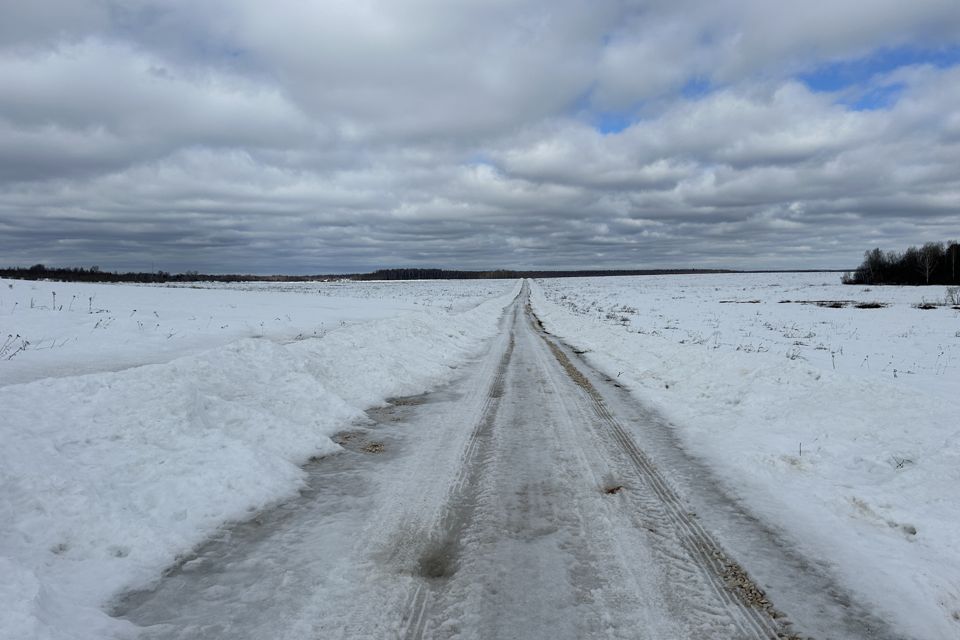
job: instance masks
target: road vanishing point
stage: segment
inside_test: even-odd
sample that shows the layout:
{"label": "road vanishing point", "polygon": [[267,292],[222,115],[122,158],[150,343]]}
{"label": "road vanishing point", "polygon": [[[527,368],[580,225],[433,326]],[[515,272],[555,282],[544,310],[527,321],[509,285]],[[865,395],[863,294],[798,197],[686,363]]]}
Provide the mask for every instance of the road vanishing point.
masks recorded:
{"label": "road vanishing point", "polygon": [[112,614],[135,623],[138,636],[149,639],[511,638],[520,639],[616,638],[653,639],[896,638],[892,632],[836,585],[826,567],[791,546],[721,487],[705,466],[682,449],[668,422],[542,327],[530,306],[526,284],[501,317],[501,330],[484,355],[459,368],[451,384],[426,395],[394,399],[388,406],[368,411],[369,420],[337,436],[345,451],[307,464],[308,482],[297,497],[231,526],[181,559],[148,589],[125,594],[114,603]]}

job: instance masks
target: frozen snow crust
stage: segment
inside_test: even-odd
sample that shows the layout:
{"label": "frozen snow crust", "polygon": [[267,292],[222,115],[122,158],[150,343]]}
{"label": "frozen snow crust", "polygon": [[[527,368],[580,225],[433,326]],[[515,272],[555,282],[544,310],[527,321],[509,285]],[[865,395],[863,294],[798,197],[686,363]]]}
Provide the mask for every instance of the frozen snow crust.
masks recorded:
{"label": "frozen snow crust", "polygon": [[[668,418],[688,450],[712,467],[726,486],[814,559],[822,559],[844,584],[913,638],[960,638],[960,401],[960,312],[948,308],[917,310],[912,304],[944,297],[943,287],[856,287],[839,285],[839,273],[685,276],[541,280],[532,287],[534,309],[547,329],[582,351],[589,360]],[[850,300],[888,304],[878,309],[835,308],[800,303],[796,300]]]}
{"label": "frozen snow crust", "polygon": [[[312,456],[333,453],[340,448],[329,438],[388,397],[422,392],[451,378],[453,367],[476,354],[496,331],[501,312],[519,290],[518,282],[324,285],[194,289],[0,281],[0,317],[3,336],[28,336],[28,347],[0,364],[0,639],[101,639],[130,631],[100,609],[118,590],[149,584],[161,570],[228,521],[242,518],[297,491],[304,478],[300,465]],[[51,341],[48,350],[35,348],[42,333]],[[52,307],[54,290],[63,309]]]}

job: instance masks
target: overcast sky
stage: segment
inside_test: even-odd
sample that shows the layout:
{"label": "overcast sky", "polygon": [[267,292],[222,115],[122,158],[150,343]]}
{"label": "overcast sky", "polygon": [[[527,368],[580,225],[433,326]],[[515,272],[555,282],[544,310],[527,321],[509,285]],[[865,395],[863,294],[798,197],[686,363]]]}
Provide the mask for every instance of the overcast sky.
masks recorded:
{"label": "overcast sky", "polygon": [[853,268],[871,246],[887,249],[960,237],[960,11],[955,0],[676,0],[666,1],[596,0],[0,0],[0,264],[98,265],[105,269],[272,273],[346,272],[393,266],[469,268],[646,268],[650,267]]}

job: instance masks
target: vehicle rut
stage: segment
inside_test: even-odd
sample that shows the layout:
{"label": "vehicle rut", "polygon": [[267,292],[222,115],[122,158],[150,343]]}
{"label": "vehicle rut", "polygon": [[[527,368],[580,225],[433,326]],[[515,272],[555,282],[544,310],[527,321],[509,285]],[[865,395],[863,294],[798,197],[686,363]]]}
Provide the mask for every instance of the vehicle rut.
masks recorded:
{"label": "vehicle rut", "polygon": [[490,441],[489,432],[493,428],[504,389],[504,380],[515,345],[515,338],[512,334],[517,312],[515,304],[509,324],[511,335],[491,382],[477,422],[472,431],[461,459],[459,471],[450,488],[438,523],[418,556],[415,571],[421,579],[413,590],[405,607],[399,637],[410,640],[422,638],[425,630],[433,587],[431,583],[449,578],[456,570],[456,563],[463,530],[470,521],[476,501],[475,490],[482,466],[479,462],[487,453]]}
{"label": "vehicle rut", "polygon": [[[479,485],[490,472],[491,457],[502,453],[494,437],[498,414],[519,331],[530,331],[542,338],[554,361],[586,399],[577,402],[590,407],[594,418],[577,429],[597,441],[591,447],[594,456],[579,454],[586,474],[599,477],[612,467],[622,470],[618,478],[630,486],[628,490],[617,483],[596,492],[595,499],[602,506],[603,495],[615,496],[627,508],[611,517],[625,518],[641,538],[640,544],[653,548],[663,570],[671,577],[673,613],[687,619],[687,629],[695,628],[697,633],[754,640],[795,637],[785,616],[772,605],[761,590],[691,514],[689,508],[633,440],[606,405],[601,394],[545,332],[526,300],[526,288],[511,313],[509,344],[493,377],[481,412],[462,455],[459,471],[450,485],[442,512],[419,555],[415,572],[418,578],[405,606],[399,637],[406,639],[432,637],[436,627],[432,618],[457,617],[442,608],[450,581],[456,575],[465,532],[473,525]],[[590,530],[596,523],[584,523],[579,513],[568,514],[572,527],[595,538],[582,548],[574,547],[567,550],[568,562],[583,564],[577,557],[591,555],[592,544],[621,546],[630,542],[598,543],[607,533]],[[571,585],[580,600],[593,601],[593,592],[604,587],[601,576],[607,567],[591,567],[593,587]],[[624,473],[623,459],[629,462],[629,473]],[[538,360],[539,367],[549,367],[547,360]],[[612,552],[605,555],[608,562]]]}
{"label": "vehicle rut", "polygon": [[[803,554],[782,530],[771,528],[717,482],[711,471],[687,452],[663,417],[641,404],[615,380],[596,369],[577,350],[550,333],[527,304],[531,324],[565,372],[589,400],[597,419],[593,431],[596,439],[607,445],[611,458],[619,456],[624,462],[622,473],[613,484],[638,528],[648,531],[654,548],[674,575],[673,583],[685,588],[687,579],[694,577],[723,603],[723,609],[737,621],[740,637],[884,639],[904,638],[880,613],[866,608],[842,587],[827,566]],[[726,542],[734,544],[734,554],[709,531],[722,531]],[[696,606],[708,618],[712,613],[708,597]],[[696,603],[696,589],[690,589],[686,601]],[[642,490],[633,492],[631,482],[638,482]],[[703,633],[720,636],[705,628]]]}
{"label": "vehicle rut", "polygon": [[[674,570],[681,573],[694,569],[709,587],[715,597],[722,602],[731,621],[737,625],[738,637],[761,639],[794,637],[784,616],[768,600],[763,592],[737,563],[729,558],[721,547],[696,519],[680,496],[673,490],[654,465],[627,433],[619,421],[609,410],[599,392],[558,346],[546,334],[538,320],[534,323],[551,352],[565,372],[589,398],[603,428],[593,430],[598,437],[610,439],[629,459],[637,477],[649,492],[630,492],[629,501],[637,493],[640,504],[633,511],[637,525],[656,535],[657,549],[666,561],[675,565]],[[651,527],[639,517],[640,512],[656,520],[656,527]],[[673,541],[678,542],[684,554],[678,555],[671,547]],[[528,306],[528,313],[534,317]]]}

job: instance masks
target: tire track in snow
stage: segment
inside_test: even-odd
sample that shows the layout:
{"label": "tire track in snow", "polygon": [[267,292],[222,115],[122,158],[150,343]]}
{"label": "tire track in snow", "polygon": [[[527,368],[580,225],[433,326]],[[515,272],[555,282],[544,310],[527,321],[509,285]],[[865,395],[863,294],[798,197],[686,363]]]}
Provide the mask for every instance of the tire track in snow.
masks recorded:
{"label": "tire track in snow", "polygon": [[[790,638],[789,624],[781,612],[777,611],[743,569],[728,557],[721,547],[691,514],[689,508],[632,439],[609,409],[597,389],[572,363],[564,352],[549,338],[528,305],[527,310],[533,324],[564,371],[589,397],[596,415],[608,430],[595,432],[602,438],[609,438],[628,457],[638,477],[655,498],[643,500],[643,513],[656,519],[661,531],[655,537],[661,541],[656,547],[666,561],[679,573],[697,574],[716,600],[722,604],[723,611],[737,628],[737,637],[748,639]],[[682,553],[671,552],[664,543],[670,540],[678,542]],[[720,612],[713,610],[705,603],[700,610],[716,617]],[[637,519],[637,524],[650,531],[649,527]],[[662,534],[663,530],[669,531],[674,535]]]}
{"label": "tire track in snow", "polygon": [[[576,350],[548,332],[527,304],[530,321],[562,366],[588,397],[604,427],[596,432],[596,439],[608,443],[612,458],[619,454],[626,461],[625,478],[635,474],[647,491],[623,491],[616,498],[624,500],[636,527],[649,533],[655,540],[655,546],[681,583],[689,578],[711,581],[710,591],[718,590],[726,602],[732,594],[737,600],[735,609],[759,608],[760,626],[768,629],[772,623],[781,627],[773,637],[842,638],[865,640],[897,640],[906,637],[890,626],[883,613],[865,608],[832,575],[830,567],[806,556],[780,531],[763,522],[714,482],[710,471],[690,456],[665,421],[640,403],[615,380],[592,367]],[[616,415],[629,415],[632,423],[643,425],[641,434],[656,455],[652,459]],[[734,557],[744,557],[775,596],[769,599]],[[731,556],[701,522],[723,530],[737,553]],[[704,602],[697,606],[695,596],[699,587],[684,587],[686,602],[710,615],[710,605]],[[654,459],[671,466],[670,477],[658,469]],[[695,513],[684,495],[690,495],[703,513]],[[674,525],[678,518],[684,521],[680,537]],[[786,616],[772,605],[775,601],[788,610]],[[687,494],[675,490],[674,479]],[[582,362],[582,372],[572,361]]]}
{"label": "tire track in snow", "polygon": [[[751,640],[787,638],[789,625],[736,563],[730,561],[717,543],[693,517],[681,499],[632,440],[606,406],[597,390],[572,364],[563,352],[547,337],[527,305],[527,316],[565,373],[588,396],[589,402],[579,404],[596,415],[591,429],[601,437],[600,455],[611,456],[611,445],[621,453],[612,458],[627,457],[641,483],[650,488],[643,495],[642,506],[626,516],[636,529],[650,532],[650,527],[636,517],[639,512],[656,519],[658,533],[646,538],[655,540],[654,550],[673,575],[685,575],[675,613],[698,628],[705,637],[733,637]],[[517,337],[519,307],[518,303],[513,309],[509,342],[493,378],[475,426],[460,459],[460,467],[452,482],[441,514],[420,554],[415,572],[419,579],[410,594],[404,611],[399,638],[410,639],[432,637],[437,631],[431,620],[445,609],[437,598],[457,573],[463,535],[471,524],[477,506],[479,486],[496,451],[493,437],[507,374]],[[633,492],[618,497],[633,501]]]}
{"label": "tire track in snow", "polygon": [[[720,546],[692,516],[680,497],[667,483],[647,457],[636,445],[604,403],[599,393],[540,328],[538,332],[564,372],[588,397],[588,402],[578,404],[596,415],[591,428],[601,438],[600,455],[618,459],[626,456],[640,482],[649,488],[639,508],[625,516],[636,530],[650,532],[650,528],[636,516],[641,513],[656,520],[659,533],[643,536],[655,542],[652,547],[673,576],[684,575],[675,613],[708,637],[734,637],[752,640],[790,637],[789,624],[772,606],[740,567],[729,559]],[[517,336],[519,308],[518,303],[513,310],[509,342],[492,381],[478,419],[460,459],[460,467],[451,484],[442,512],[427,543],[420,553],[416,573],[419,579],[409,596],[405,609],[399,637],[409,639],[432,637],[437,631],[431,619],[445,612],[440,596],[458,571],[458,560],[465,531],[471,526],[477,505],[479,486],[496,451],[493,433]],[[538,322],[527,305],[527,318],[536,332]],[[632,493],[618,497],[633,502]],[[577,550],[569,550],[572,559],[576,560]],[[611,454],[611,445],[620,453]],[[607,465],[600,459],[599,467]]]}
{"label": "tire track in snow", "polygon": [[456,565],[462,533],[469,523],[476,504],[476,486],[483,467],[482,460],[486,455],[490,442],[489,433],[495,424],[497,413],[504,390],[504,380],[515,346],[513,331],[519,309],[515,302],[509,323],[511,334],[506,348],[502,356],[479,414],[479,418],[469,438],[460,463],[459,470],[451,485],[439,522],[417,560],[416,574],[422,579],[412,591],[404,612],[399,637],[409,640],[422,639],[429,618],[428,613],[432,597],[433,585],[450,577],[456,570]]}

